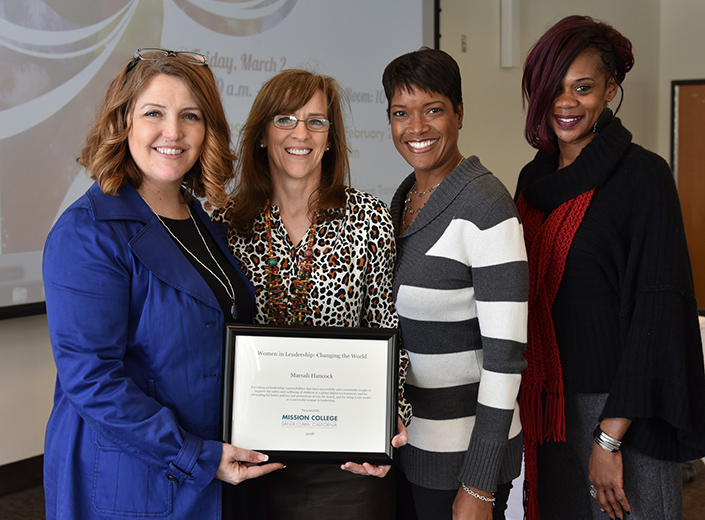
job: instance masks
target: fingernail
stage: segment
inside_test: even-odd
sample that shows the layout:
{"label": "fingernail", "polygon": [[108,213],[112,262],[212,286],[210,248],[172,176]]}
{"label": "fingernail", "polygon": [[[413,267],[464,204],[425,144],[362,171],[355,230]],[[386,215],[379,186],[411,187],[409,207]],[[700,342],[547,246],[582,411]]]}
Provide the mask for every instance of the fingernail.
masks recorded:
{"label": "fingernail", "polygon": [[262,454],[261,453],[258,457],[258,461],[263,462],[267,462],[269,458],[268,455]]}

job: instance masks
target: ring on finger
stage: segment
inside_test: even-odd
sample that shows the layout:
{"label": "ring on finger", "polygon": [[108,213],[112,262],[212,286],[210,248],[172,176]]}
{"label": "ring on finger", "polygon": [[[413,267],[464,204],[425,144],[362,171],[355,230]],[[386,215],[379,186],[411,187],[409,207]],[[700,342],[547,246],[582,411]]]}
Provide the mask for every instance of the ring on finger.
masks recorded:
{"label": "ring on finger", "polygon": [[594,485],[590,485],[589,492],[592,498],[596,498],[597,494],[597,490]]}

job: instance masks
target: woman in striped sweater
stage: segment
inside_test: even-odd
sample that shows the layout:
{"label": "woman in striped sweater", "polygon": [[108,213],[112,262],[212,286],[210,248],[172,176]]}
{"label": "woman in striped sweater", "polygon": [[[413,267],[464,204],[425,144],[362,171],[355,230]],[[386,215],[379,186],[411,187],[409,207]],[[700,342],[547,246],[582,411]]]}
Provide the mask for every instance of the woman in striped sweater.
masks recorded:
{"label": "woman in striped sweater", "polygon": [[408,478],[418,519],[482,519],[503,518],[511,482],[520,472],[522,435],[516,398],[525,361],[528,273],[522,229],[512,198],[502,184],[473,156],[464,159],[456,143],[463,119],[461,80],[457,64],[447,53],[427,48],[398,57],[386,67],[383,78],[394,145],[414,171],[402,182],[393,199],[391,209],[397,233],[398,259],[394,290],[403,343],[411,358],[406,391],[414,416],[408,430],[409,444],[399,451],[400,466]]}

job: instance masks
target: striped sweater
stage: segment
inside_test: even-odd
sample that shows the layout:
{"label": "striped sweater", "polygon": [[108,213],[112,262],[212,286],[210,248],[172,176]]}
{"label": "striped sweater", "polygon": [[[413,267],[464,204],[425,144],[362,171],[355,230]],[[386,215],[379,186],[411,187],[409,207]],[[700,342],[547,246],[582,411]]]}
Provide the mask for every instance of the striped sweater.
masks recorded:
{"label": "striped sweater", "polygon": [[[457,489],[463,483],[485,491],[495,491],[497,484],[508,482],[520,474],[522,439],[517,400],[526,343],[528,271],[522,228],[511,197],[503,185],[472,156],[455,168],[434,191],[421,212],[403,235],[397,238],[398,260],[394,283],[394,292],[404,345],[411,359],[406,385],[406,395],[412,406],[414,416],[408,430],[409,444],[399,451],[399,464],[409,480],[420,486],[443,490]],[[413,172],[398,188],[391,205],[392,215],[398,229],[406,196],[415,180]]]}

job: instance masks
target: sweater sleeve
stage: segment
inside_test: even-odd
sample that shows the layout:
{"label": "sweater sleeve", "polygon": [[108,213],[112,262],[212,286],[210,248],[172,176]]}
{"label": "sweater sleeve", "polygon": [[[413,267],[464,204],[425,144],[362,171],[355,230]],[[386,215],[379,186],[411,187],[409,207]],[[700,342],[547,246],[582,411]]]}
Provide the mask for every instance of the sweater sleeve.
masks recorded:
{"label": "sweater sleeve", "polygon": [[641,160],[630,174],[636,177],[631,204],[631,219],[627,227],[628,251],[621,288],[621,332],[623,349],[619,365],[602,417],[625,417],[635,420],[626,437],[636,447],[655,457],[679,460],[702,456],[705,446],[705,378],[703,374],[703,359],[691,270],[678,195],[669,167],[660,157],[650,154],[638,156]]}
{"label": "sweater sleeve", "polygon": [[513,203],[508,194],[499,198],[490,208],[472,245],[471,266],[482,345],[482,361],[475,423],[467,452],[458,477],[461,482],[486,491],[495,491],[501,466],[505,456],[509,439],[517,437],[522,431],[518,417],[517,397],[522,371],[526,365],[523,355],[526,345],[528,286],[528,267],[522,228]]}

